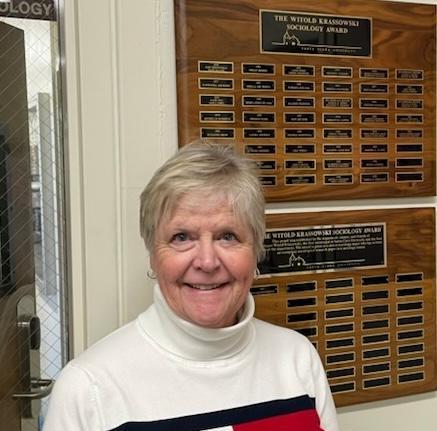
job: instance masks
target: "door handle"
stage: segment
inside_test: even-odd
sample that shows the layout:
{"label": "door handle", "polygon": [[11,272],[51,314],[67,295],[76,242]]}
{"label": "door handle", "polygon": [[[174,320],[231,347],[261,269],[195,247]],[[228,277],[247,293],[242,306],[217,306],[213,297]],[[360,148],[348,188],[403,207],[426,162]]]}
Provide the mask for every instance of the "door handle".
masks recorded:
{"label": "door handle", "polygon": [[31,379],[31,390],[28,392],[22,392],[13,394],[11,398],[18,399],[23,399],[27,400],[40,399],[45,397],[49,395],[52,390],[54,384],[54,380],[48,379]]}
{"label": "door handle", "polygon": [[54,383],[52,380],[36,378],[31,376],[31,350],[38,350],[40,346],[40,321],[38,317],[31,314],[24,313],[18,316],[17,328],[18,332],[18,337],[20,349],[20,374],[21,374],[19,391],[13,394],[11,398],[20,400],[21,404],[21,416],[24,418],[32,418],[32,400],[40,399],[49,395],[52,389]]}

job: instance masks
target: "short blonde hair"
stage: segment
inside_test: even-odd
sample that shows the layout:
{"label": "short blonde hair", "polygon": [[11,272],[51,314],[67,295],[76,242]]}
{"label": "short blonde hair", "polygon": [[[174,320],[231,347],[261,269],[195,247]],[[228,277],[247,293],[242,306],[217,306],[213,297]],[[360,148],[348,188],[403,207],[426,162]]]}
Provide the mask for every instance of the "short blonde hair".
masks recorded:
{"label": "short blonde hair", "polygon": [[153,253],[155,234],[160,222],[171,216],[176,205],[182,196],[192,193],[214,193],[218,196],[224,196],[232,207],[237,218],[243,223],[248,225],[253,235],[254,245],[254,250],[258,260],[263,259],[264,251],[265,219],[264,215],[265,203],[262,188],[256,174],[255,163],[238,155],[231,144],[226,145],[209,142],[197,141],[183,147],[158,169],[140,196],[140,231],[149,252]]}

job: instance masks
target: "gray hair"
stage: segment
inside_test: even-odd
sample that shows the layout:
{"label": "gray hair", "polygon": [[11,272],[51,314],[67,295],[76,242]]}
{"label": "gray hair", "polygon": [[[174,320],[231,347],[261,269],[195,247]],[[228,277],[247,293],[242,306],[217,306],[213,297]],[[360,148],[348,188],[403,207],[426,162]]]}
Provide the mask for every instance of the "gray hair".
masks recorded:
{"label": "gray hair", "polygon": [[242,222],[248,225],[253,235],[254,245],[254,250],[258,260],[262,259],[264,252],[265,221],[264,214],[265,203],[262,188],[256,174],[255,163],[238,155],[231,144],[226,145],[209,142],[197,141],[183,147],[158,169],[140,196],[140,232],[148,250],[152,254],[154,248],[155,232],[163,218],[171,216],[176,205],[181,197],[190,193],[208,192],[224,196],[232,207],[237,218]]}

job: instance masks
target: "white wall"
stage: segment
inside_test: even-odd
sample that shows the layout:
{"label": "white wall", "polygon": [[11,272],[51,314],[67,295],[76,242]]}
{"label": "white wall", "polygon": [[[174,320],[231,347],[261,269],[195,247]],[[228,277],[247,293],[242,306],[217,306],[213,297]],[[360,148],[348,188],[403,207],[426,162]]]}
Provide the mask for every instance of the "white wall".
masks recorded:
{"label": "white wall", "polygon": [[[66,89],[69,211],[71,219],[69,244],[71,248],[70,266],[72,271],[73,345],[76,354],[101,337],[134,317],[150,303],[152,282],[146,278],[147,256],[138,234],[138,195],[156,168],[177,149],[175,83],[172,0],[64,0],[65,14]],[[428,394],[340,409],[340,419],[343,431],[392,430],[403,431],[412,430],[429,431],[437,429],[437,392]],[[380,201],[360,201],[293,204],[293,210],[283,204],[270,206],[269,212],[284,208],[293,211],[331,209],[370,208],[381,205]],[[436,206],[436,198],[385,200],[383,206]],[[437,0],[421,1],[437,5]]]}

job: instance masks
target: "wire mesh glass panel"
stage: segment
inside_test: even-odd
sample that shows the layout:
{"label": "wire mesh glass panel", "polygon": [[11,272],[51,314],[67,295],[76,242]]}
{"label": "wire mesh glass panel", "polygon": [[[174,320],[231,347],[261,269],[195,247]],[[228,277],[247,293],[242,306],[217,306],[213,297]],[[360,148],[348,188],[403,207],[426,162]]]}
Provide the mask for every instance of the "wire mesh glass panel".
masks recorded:
{"label": "wire mesh glass panel", "polygon": [[64,253],[63,246],[62,144],[60,130],[61,108],[59,95],[59,81],[58,23],[55,19],[55,4],[53,0],[0,0],[0,276],[0,408],[0,428],[10,431],[32,431],[41,429],[47,402],[45,397],[66,359],[65,294],[63,272]]}

